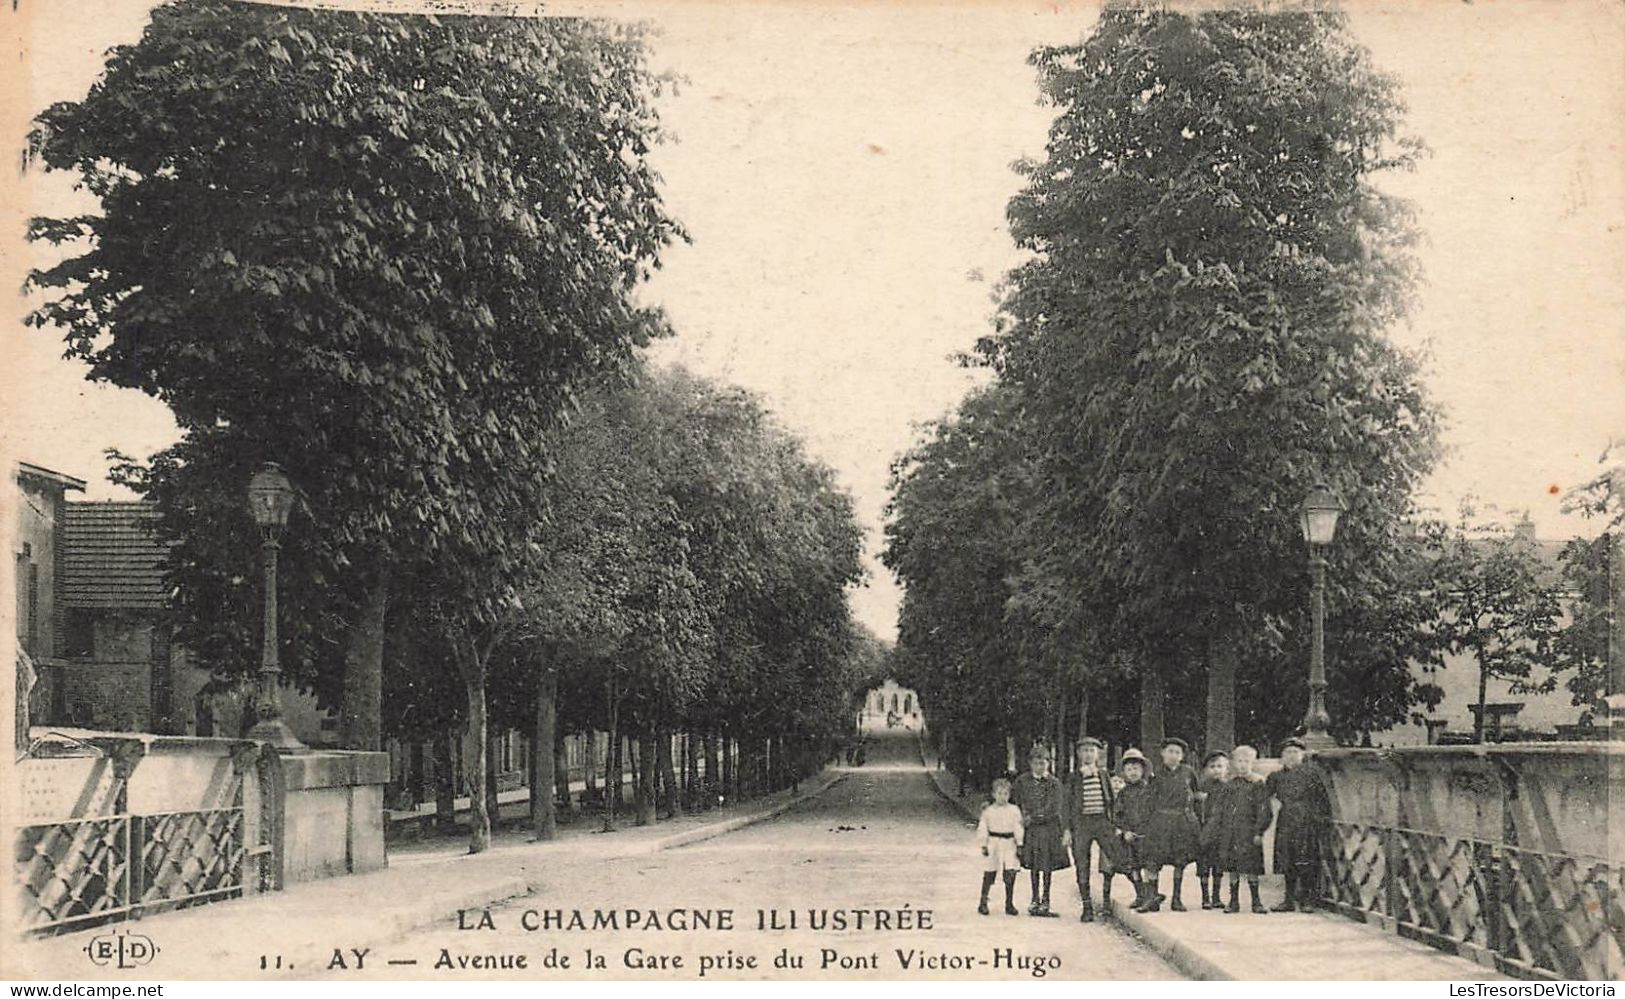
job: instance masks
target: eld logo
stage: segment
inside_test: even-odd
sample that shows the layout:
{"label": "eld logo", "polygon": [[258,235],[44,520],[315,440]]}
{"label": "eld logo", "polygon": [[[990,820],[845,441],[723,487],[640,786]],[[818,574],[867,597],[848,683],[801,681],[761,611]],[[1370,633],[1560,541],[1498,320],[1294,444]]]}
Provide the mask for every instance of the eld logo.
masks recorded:
{"label": "eld logo", "polygon": [[160,949],[146,936],[125,931],[119,931],[111,934],[98,935],[90,940],[83,949],[95,965],[104,966],[112,965],[120,969],[132,968],[150,963]]}

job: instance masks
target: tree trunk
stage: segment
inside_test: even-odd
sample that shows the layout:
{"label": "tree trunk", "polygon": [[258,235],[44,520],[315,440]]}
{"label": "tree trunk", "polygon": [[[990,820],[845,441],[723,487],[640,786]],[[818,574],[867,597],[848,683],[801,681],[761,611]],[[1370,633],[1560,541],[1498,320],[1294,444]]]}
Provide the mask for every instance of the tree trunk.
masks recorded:
{"label": "tree trunk", "polygon": [[610,714],[605,757],[604,802],[604,832],[613,831],[621,787],[621,771],[618,705],[612,693],[610,699]]}
{"label": "tree trunk", "polygon": [[1092,734],[1088,724],[1088,716],[1090,704],[1090,689],[1089,684],[1087,680],[1080,684],[1077,701],[1078,705],[1078,723],[1074,743],[1084,737]]}
{"label": "tree trunk", "polygon": [[701,735],[701,753],[703,761],[703,771],[698,780],[698,791],[695,802],[698,809],[704,811],[713,807],[718,791],[718,762],[716,754],[717,740],[709,731]]}
{"label": "tree trunk", "polygon": [[568,756],[568,749],[566,736],[562,726],[557,725],[555,720],[555,730],[554,743],[550,750],[554,759],[555,788],[557,808],[562,815],[567,816],[573,814],[574,808],[570,786],[571,778]]}
{"label": "tree trunk", "polygon": [[1214,638],[1209,644],[1207,685],[1206,738],[1203,753],[1218,751],[1229,752],[1235,747],[1235,684],[1237,668],[1237,658],[1234,644],[1224,638]]}
{"label": "tree trunk", "polygon": [[721,796],[727,805],[732,805],[738,796],[737,776],[737,770],[731,749],[732,739],[724,734],[720,741],[722,758],[721,768],[722,782]]}
{"label": "tree trunk", "polygon": [[1164,685],[1160,667],[1153,663],[1142,663],[1140,673],[1140,736],[1142,751],[1154,759],[1164,737]]}
{"label": "tree trunk", "polygon": [[455,657],[464,682],[468,706],[469,744],[472,748],[472,758],[465,760],[464,771],[468,781],[470,800],[470,827],[469,853],[483,852],[489,848],[491,840],[490,802],[487,796],[488,721],[483,660],[471,637],[463,637],[454,643]]}
{"label": "tree trunk", "polygon": [[583,763],[584,785],[587,792],[595,792],[597,788],[597,768],[599,764],[597,750],[597,731],[589,727],[584,734]]}
{"label": "tree trunk", "polygon": [[656,786],[657,774],[657,737],[652,723],[646,723],[641,735],[638,756],[639,778],[637,782],[638,799],[637,804],[637,824],[641,826],[655,823],[657,819]]}
{"label": "tree trunk", "polygon": [[455,831],[456,765],[453,752],[453,731],[449,728],[438,733],[434,739],[435,760],[434,765],[436,816],[435,826],[439,832],[450,833]]}
{"label": "tree trunk", "polygon": [[557,731],[557,675],[550,670],[538,679],[535,707],[535,728],[532,742],[535,749],[531,789],[533,835],[536,841],[549,841],[556,838],[556,805],[554,793]]}
{"label": "tree trunk", "polygon": [[349,630],[346,652],[340,708],[340,736],[342,744],[346,749],[378,751],[382,744],[382,679],[386,612],[388,599],[388,572],[381,569],[368,587],[357,620]]}
{"label": "tree trunk", "polygon": [[673,734],[668,731],[661,731],[656,735],[658,752],[659,772],[664,782],[665,798],[665,810],[664,817],[669,818],[680,816],[683,810],[682,793],[677,778],[672,750],[673,746]]}
{"label": "tree trunk", "polygon": [[[493,829],[500,828],[501,822],[498,775],[497,768],[500,758],[501,738],[488,735],[486,753],[486,780],[487,804]],[[489,732],[489,720],[487,723]]]}
{"label": "tree trunk", "polygon": [[409,772],[408,793],[414,809],[426,800],[428,760],[427,762],[428,746],[423,739],[415,739],[408,742],[409,750]]}

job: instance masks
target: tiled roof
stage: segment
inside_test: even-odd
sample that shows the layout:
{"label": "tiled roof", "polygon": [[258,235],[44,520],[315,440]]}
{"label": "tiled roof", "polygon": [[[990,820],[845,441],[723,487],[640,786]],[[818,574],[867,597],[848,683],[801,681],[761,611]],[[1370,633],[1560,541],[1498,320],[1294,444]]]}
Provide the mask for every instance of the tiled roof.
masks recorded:
{"label": "tiled roof", "polygon": [[66,506],[58,540],[62,563],[59,594],[64,607],[131,609],[161,609],[166,604],[162,565],[166,550],[149,528],[158,515],[152,504],[141,502],[69,502]]}

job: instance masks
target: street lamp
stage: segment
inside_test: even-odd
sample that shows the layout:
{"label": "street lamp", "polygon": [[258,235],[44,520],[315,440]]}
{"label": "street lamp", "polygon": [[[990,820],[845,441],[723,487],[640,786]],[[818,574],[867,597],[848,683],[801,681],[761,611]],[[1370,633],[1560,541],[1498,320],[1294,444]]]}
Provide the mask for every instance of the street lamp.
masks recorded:
{"label": "street lamp", "polygon": [[1313,582],[1312,597],[1312,642],[1309,685],[1309,703],[1304,720],[1305,744],[1310,750],[1334,748],[1336,743],[1329,733],[1330,718],[1325,704],[1326,688],[1324,618],[1325,612],[1326,560],[1323,549],[1333,541],[1339,517],[1347,509],[1338,496],[1323,485],[1312,490],[1303,503],[1301,514],[1301,528],[1311,550],[1310,564]]}
{"label": "street lamp", "polygon": [[261,531],[264,580],[264,610],[262,660],[257,677],[256,704],[256,721],[248,737],[283,749],[303,748],[303,744],[282,720],[280,700],[280,674],[277,629],[277,559],[281,532],[286,525],[294,502],[294,492],[290,481],[277,464],[267,462],[251,479],[248,488],[248,504],[250,512]]}

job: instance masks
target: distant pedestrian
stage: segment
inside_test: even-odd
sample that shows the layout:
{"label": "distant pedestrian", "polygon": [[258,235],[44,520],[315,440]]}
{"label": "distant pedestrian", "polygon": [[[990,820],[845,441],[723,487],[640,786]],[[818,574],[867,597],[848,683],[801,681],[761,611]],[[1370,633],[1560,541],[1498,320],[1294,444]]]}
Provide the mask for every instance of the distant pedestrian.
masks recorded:
{"label": "distant pedestrian", "polygon": [[992,787],[993,801],[982,809],[977,832],[981,854],[985,859],[978,912],[987,916],[989,893],[996,877],[1002,876],[1005,894],[1005,914],[1018,915],[1013,900],[1013,891],[1020,863],[1019,854],[1025,836],[1021,810],[1010,802],[1011,782],[1003,777],[994,780]]}
{"label": "distant pedestrian", "polygon": [[[1114,823],[1123,842],[1122,854],[1130,881],[1135,890],[1135,901],[1131,907],[1137,910],[1154,894],[1155,885],[1148,886],[1139,872],[1144,866],[1144,835],[1149,826],[1152,810],[1152,797],[1146,778],[1148,768],[1146,758],[1138,749],[1130,748],[1123,755],[1118,765],[1123,783],[1114,796]],[[1107,893],[1103,889],[1103,902]],[[1107,890],[1111,882],[1107,879]]]}
{"label": "distant pedestrian", "polygon": [[1050,752],[1042,744],[1033,746],[1030,756],[1030,770],[1015,780],[1011,799],[1022,811],[1025,836],[1021,854],[1023,863],[1030,871],[1031,885],[1030,915],[1050,917],[1050,890],[1053,871],[1067,868],[1070,864],[1062,839],[1061,823],[1064,789],[1060,781],[1049,772]]}
{"label": "distant pedestrian", "polygon": [[1219,841],[1220,865],[1229,877],[1229,900],[1224,912],[1239,913],[1239,880],[1245,875],[1249,886],[1252,913],[1267,913],[1259,895],[1259,879],[1263,872],[1263,837],[1271,822],[1272,813],[1270,792],[1263,778],[1253,771],[1257,755],[1253,746],[1241,745],[1234,749],[1231,760],[1232,773],[1217,801],[1217,822],[1220,828]]}
{"label": "distant pedestrian", "polygon": [[1326,790],[1318,770],[1305,764],[1306,747],[1300,739],[1292,738],[1283,743],[1281,754],[1281,769],[1269,775],[1266,785],[1271,796],[1280,806],[1276,815],[1273,858],[1275,870],[1284,875],[1286,888],[1284,900],[1274,911],[1289,912],[1298,909],[1308,910],[1314,907],[1320,824],[1329,812]]}
{"label": "distant pedestrian", "polygon": [[1099,851],[1098,867],[1102,877],[1102,906],[1109,910],[1112,878],[1122,865],[1122,847],[1113,818],[1115,791],[1110,776],[1099,768],[1099,758],[1103,748],[1098,740],[1085,736],[1076,743],[1077,770],[1067,781],[1066,805],[1063,811],[1063,845],[1070,847],[1081,901],[1080,921],[1089,922],[1094,920],[1090,881],[1090,861],[1091,843]]}
{"label": "distant pedestrian", "polygon": [[1218,804],[1229,777],[1229,754],[1215,749],[1203,757],[1203,771],[1198,779],[1195,806],[1199,829],[1197,860],[1197,873],[1202,891],[1202,906],[1204,910],[1222,907],[1220,892],[1222,878],[1219,855],[1222,825],[1218,815]]}
{"label": "distant pedestrian", "polygon": [[1152,813],[1144,844],[1145,879],[1150,883],[1151,897],[1138,908],[1143,912],[1158,912],[1165,897],[1157,889],[1161,869],[1167,867],[1173,871],[1170,911],[1185,912],[1182,896],[1184,868],[1195,859],[1198,845],[1198,831],[1195,813],[1196,776],[1192,768],[1183,762],[1189,747],[1184,740],[1170,737],[1164,740],[1161,752],[1163,766],[1149,781],[1152,804]]}

